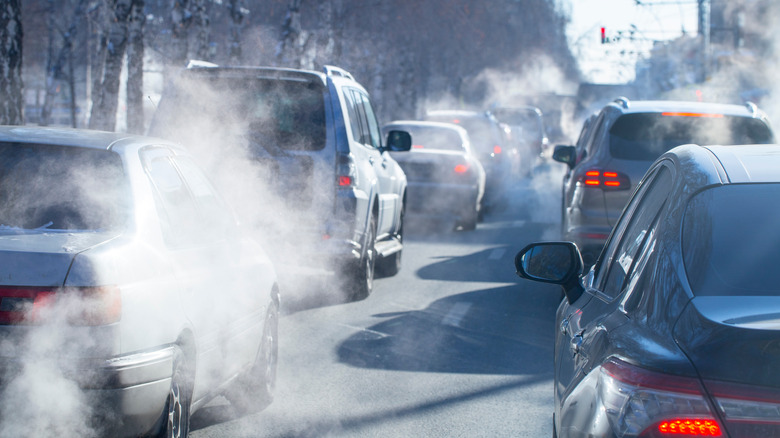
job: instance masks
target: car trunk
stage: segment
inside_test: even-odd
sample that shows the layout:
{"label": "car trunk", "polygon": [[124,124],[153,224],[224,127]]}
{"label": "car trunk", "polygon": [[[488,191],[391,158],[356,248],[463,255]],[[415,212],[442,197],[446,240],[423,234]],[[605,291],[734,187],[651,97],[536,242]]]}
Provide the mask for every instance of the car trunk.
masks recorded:
{"label": "car trunk", "polygon": [[677,342],[695,366],[704,381],[722,381],[772,387],[780,389],[780,375],[777,371],[777,365],[780,361],[780,297],[773,296],[759,297],[697,297],[692,300],[682,313],[675,327],[674,336]]}

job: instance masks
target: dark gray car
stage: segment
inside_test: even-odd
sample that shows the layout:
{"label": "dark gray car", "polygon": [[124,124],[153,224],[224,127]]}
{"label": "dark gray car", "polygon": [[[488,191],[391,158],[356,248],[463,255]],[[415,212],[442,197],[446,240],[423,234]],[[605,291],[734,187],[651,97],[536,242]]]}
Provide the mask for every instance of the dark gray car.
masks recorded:
{"label": "dark gray car", "polygon": [[632,101],[622,98],[605,106],[588,126],[583,148],[577,152],[575,146],[556,146],[553,158],[568,165],[571,170],[565,178],[562,205],[562,238],[578,243],[587,264],[595,259],[639,180],[654,160],[669,149],[682,144],[750,144],[774,142],[774,136],[766,115],[753,105],[732,105],[692,102],[658,101]]}
{"label": "dark gray car", "polygon": [[563,285],[565,296],[557,310],[554,382],[554,437],[662,437],[667,436],[780,437],[780,347],[780,273],[779,269],[780,227],[776,226],[780,211],[780,145],[708,146],[686,145],[670,150],[649,168],[615,227],[598,262],[584,275],[580,252],[572,242],[534,243],[517,254],[516,269],[523,278]]}

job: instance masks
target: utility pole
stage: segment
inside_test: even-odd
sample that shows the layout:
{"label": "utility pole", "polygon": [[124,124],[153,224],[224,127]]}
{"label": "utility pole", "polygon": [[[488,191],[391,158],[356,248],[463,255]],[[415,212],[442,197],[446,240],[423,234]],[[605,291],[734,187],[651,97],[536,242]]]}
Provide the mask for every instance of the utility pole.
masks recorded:
{"label": "utility pole", "polygon": [[698,0],[698,33],[701,39],[700,72],[699,82],[704,82],[707,78],[709,73],[710,45],[711,19],[711,7],[710,0]]}

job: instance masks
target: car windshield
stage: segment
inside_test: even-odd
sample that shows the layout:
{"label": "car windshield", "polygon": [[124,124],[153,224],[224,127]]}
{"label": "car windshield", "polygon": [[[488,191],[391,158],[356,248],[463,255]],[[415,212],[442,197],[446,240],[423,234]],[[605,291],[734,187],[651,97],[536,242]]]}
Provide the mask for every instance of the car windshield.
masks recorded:
{"label": "car windshield", "polygon": [[[176,88],[162,100],[159,111],[161,120],[154,121],[164,130],[182,130],[190,133],[194,130],[244,132],[257,151],[264,150],[276,156],[286,150],[307,151],[322,150],[325,146],[326,129],[324,96],[322,86],[315,82],[290,80],[227,77],[207,79],[205,87],[203,78],[183,79],[174,84]],[[213,132],[204,132],[201,138],[214,136]]]}
{"label": "car windshield", "polygon": [[464,151],[463,140],[457,131],[447,128],[437,128],[417,126],[403,126],[397,129],[405,130],[412,135],[413,149],[437,150]]}
{"label": "car windshield", "polygon": [[776,268],[780,260],[780,228],[777,224],[777,219],[780,215],[780,204],[772,201],[780,198],[780,184],[736,184],[717,187],[703,191],[692,198],[687,207],[683,227],[682,242],[684,253],[684,262],[693,293],[698,296],[780,296],[780,271]]}
{"label": "car windshield", "polygon": [[488,117],[464,115],[465,116],[453,115],[435,115],[426,117],[428,120],[440,122],[457,124],[467,130],[474,151],[481,155],[493,153],[495,147],[500,141],[501,134],[497,127]]}
{"label": "car windshield", "polygon": [[5,231],[16,229],[65,230],[102,230],[118,228],[125,223],[127,208],[124,202],[126,182],[120,157],[113,152],[81,148],[30,144],[0,143],[0,227]]}
{"label": "car windshield", "polygon": [[614,158],[641,161],[653,161],[667,151],[679,145],[692,143],[702,145],[725,144],[767,144],[773,142],[773,136],[769,127],[762,120],[749,117],[720,115],[693,116],[687,115],[669,115],[658,113],[635,113],[621,116],[610,129],[610,153]]}
{"label": "car windshield", "polygon": [[496,118],[502,122],[512,126],[513,130],[519,130],[522,135],[530,138],[535,137],[541,138],[543,135],[543,126],[541,116],[535,110],[529,109],[503,109],[499,108],[492,111]]}

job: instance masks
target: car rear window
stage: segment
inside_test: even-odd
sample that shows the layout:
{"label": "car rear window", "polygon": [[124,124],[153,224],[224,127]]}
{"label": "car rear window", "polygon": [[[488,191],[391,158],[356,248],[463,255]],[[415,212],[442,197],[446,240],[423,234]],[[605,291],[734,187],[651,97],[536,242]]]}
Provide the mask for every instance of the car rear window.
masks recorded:
{"label": "car rear window", "polygon": [[115,229],[124,224],[127,217],[127,184],[120,157],[111,151],[46,145],[10,143],[0,143],[0,229],[6,231],[14,229],[65,230],[98,230]]}
{"label": "car rear window", "polygon": [[183,78],[172,84],[162,100],[153,125],[153,134],[172,138],[189,143],[207,138],[211,141],[220,141],[215,132],[228,132],[232,135],[241,134],[249,141],[252,149],[278,155],[286,150],[301,151],[313,151],[322,150],[326,143],[325,107],[323,85],[315,81],[235,77],[195,78]]}
{"label": "car rear window", "polygon": [[780,198],[780,184],[734,184],[708,189],[694,196],[687,206],[683,226],[682,242],[684,253],[684,264],[693,293],[698,296],[780,296],[780,271],[777,267],[780,262],[780,229],[776,220],[780,215],[780,204],[773,201]]}
{"label": "car rear window", "polygon": [[610,154],[617,159],[644,161],[653,161],[667,151],[679,145],[693,143],[701,145],[725,144],[763,144],[774,143],[773,135],[769,127],[762,120],[749,117],[718,115],[695,116],[687,115],[666,115],[659,113],[637,113],[623,115],[614,123],[609,132],[610,140]]}
{"label": "car rear window", "polygon": [[412,137],[413,149],[423,149],[428,150],[432,149],[464,152],[463,140],[457,132],[451,129],[445,128],[437,128],[413,126],[401,126],[395,129],[405,130],[410,133]]}
{"label": "car rear window", "polygon": [[495,146],[500,145],[501,141],[501,132],[498,126],[487,117],[466,115],[462,116],[454,115],[435,115],[427,117],[427,120],[448,123],[456,124],[464,128],[468,133],[474,151],[482,155],[493,153]]}

